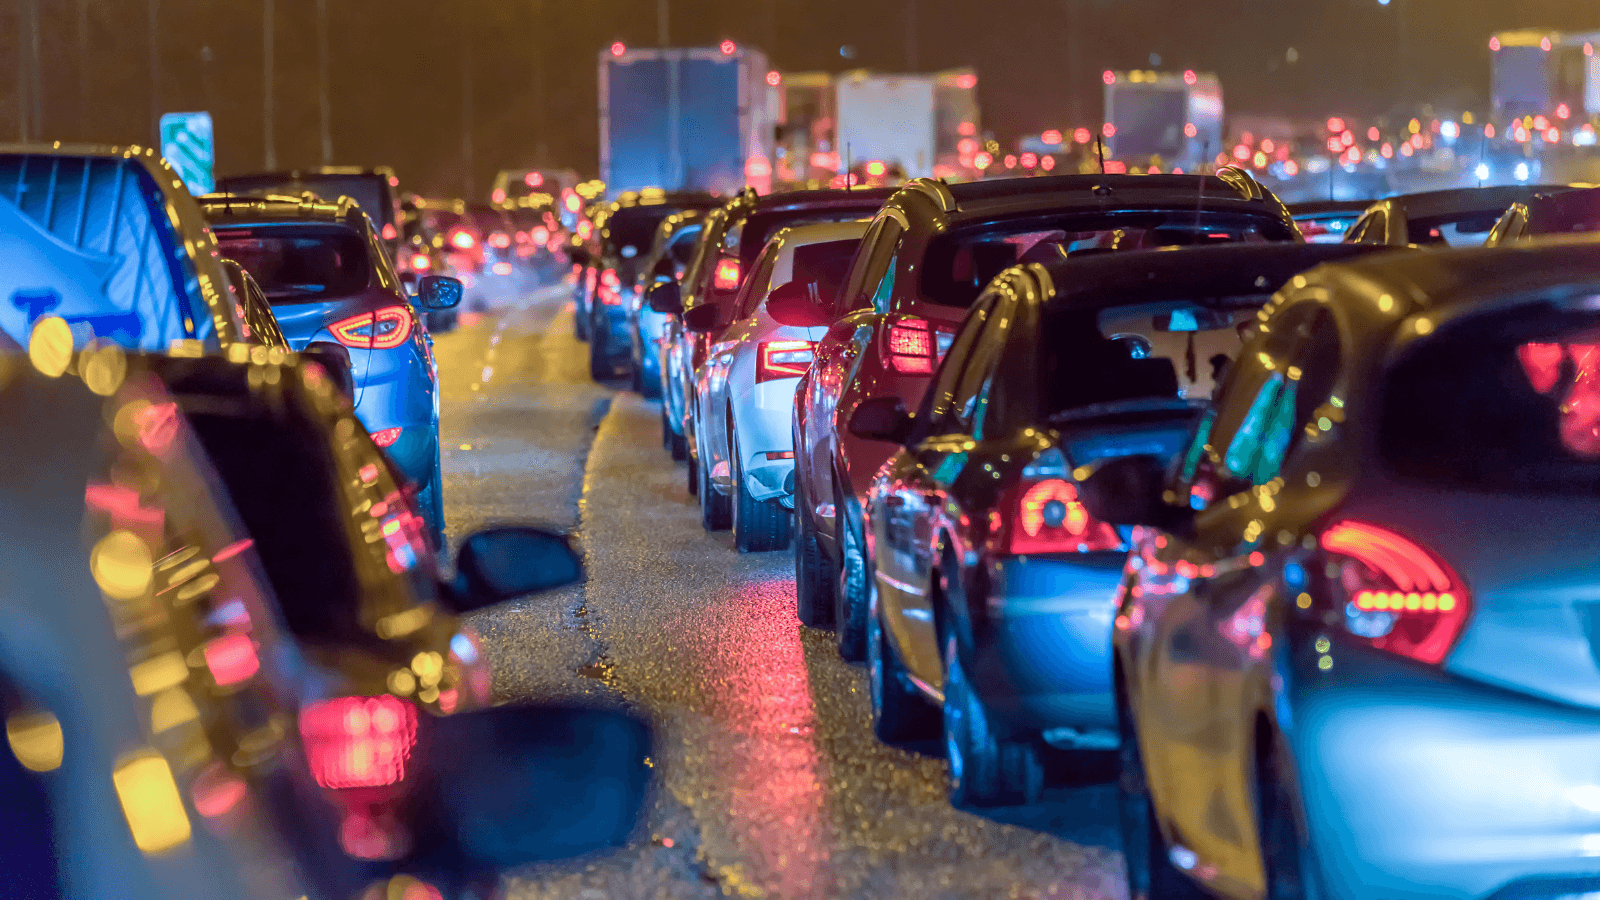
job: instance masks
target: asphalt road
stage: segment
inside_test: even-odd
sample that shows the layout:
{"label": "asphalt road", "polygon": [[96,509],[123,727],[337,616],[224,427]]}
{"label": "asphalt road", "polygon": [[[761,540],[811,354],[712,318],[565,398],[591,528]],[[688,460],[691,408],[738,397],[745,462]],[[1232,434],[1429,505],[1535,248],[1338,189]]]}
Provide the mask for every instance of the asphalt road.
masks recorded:
{"label": "asphalt road", "polygon": [[973,897],[1124,898],[1109,789],[1052,787],[1040,808],[962,811],[947,805],[943,759],[878,744],[871,736],[864,670],[839,661],[828,634],[799,627],[794,616],[792,553],[738,554],[727,534],[705,534],[682,471],[661,449],[658,406],[587,378],[586,347],[572,337],[572,309],[564,288],[549,288],[439,337],[447,520],[453,538],[495,520],[537,520],[575,528],[585,552],[589,580],[576,588],[495,608],[472,618],[488,645],[500,702],[572,699],[622,703],[654,720],[660,736],[657,793],[638,841],[601,858],[521,872],[509,884],[515,898],[874,897],[924,899]]}

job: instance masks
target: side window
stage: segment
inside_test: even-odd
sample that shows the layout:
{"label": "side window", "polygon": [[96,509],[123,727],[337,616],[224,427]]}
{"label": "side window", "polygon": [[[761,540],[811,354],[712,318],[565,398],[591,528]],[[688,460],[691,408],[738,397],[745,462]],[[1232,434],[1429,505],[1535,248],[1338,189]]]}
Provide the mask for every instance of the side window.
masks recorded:
{"label": "side window", "polygon": [[836,312],[840,314],[872,306],[886,276],[892,289],[892,276],[890,272],[903,232],[902,226],[894,219],[885,215],[880,217],[872,224],[863,240],[847,281],[845,290],[840,293],[840,307]]}
{"label": "side window", "polygon": [[898,251],[889,260],[883,275],[872,298],[871,305],[878,313],[885,313],[889,311],[896,277],[896,270],[898,266]]}
{"label": "side window", "polygon": [[971,433],[975,439],[983,439],[981,426],[990,400],[997,367],[1010,334],[1010,316],[1005,314],[1002,307],[996,305],[997,316],[991,316],[984,329],[977,337],[974,349],[958,383],[951,404],[948,432]]}
{"label": "side window", "polygon": [[1387,213],[1380,210],[1370,214],[1365,227],[1356,242],[1370,244],[1383,244],[1387,242]]}
{"label": "side window", "polygon": [[989,326],[992,315],[1002,305],[999,296],[991,294],[977,302],[962,324],[925,394],[918,418],[921,423],[917,439],[939,434],[957,433],[967,431],[973,415],[977,411],[982,386],[993,368],[994,355],[988,346],[990,331]]}
{"label": "side window", "polygon": [[738,298],[734,321],[742,320],[754,315],[756,309],[768,292],[775,264],[781,253],[780,246],[776,241],[768,244],[756,261],[750,277],[745,280]]}

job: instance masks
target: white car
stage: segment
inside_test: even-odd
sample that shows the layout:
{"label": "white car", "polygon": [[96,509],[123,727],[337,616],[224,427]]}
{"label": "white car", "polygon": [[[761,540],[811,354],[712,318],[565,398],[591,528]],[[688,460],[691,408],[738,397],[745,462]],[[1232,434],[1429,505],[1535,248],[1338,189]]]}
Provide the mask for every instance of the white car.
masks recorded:
{"label": "white car", "polygon": [[791,424],[796,386],[811,364],[814,347],[832,323],[824,310],[831,307],[831,294],[838,291],[869,223],[865,220],[792,226],[776,233],[763,250],[734,305],[733,319],[697,374],[697,443],[706,490],[730,501],[736,545],[741,552],[780,550],[789,545],[794,489],[794,450]]}

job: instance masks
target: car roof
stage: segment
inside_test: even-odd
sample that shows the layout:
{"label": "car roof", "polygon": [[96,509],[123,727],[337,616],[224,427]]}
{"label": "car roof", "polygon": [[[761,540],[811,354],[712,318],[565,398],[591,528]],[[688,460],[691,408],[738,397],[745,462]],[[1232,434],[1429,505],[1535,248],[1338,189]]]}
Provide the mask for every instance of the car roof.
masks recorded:
{"label": "car roof", "polygon": [[1396,310],[1403,314],[1421,309],[1458,312],[1544,294],[1557,294],[1570,290],[1600,292],[1600,240],[1590,237],[1546,238],[1494,248],[1480,247],[1383,253],[1306,273],[1308,281],[1355,299],[1370,298],[1375,304],[1381,296],[1409,299],[1412,308]]}
{"label": "car roof", "polygon": [[892,188],[854,188],[850,189],[813,189],[785,191],[759,196],[752,204],[751,214],[860,204],[875,203],[880,206],[897,191]]}
{"label": "car roof", "polygon": [[232,181],[300,179],[310,176],[340,176],[363,175],[385,178],[393,177],[394,173],[391,167],[383,166],[372,167],[350,166],[322,166],[312,168],[255,172],[225,176],[217,180],[224,182]]}
{"label": "car roof", "polygon": [[1389,249],[1375,245],[1278,243],[1240,244],[1170,250],[1145,250],[1103,254],[1051,263],[1043,267],[1055,289],[1045,302],[1048,308],[1111,305],[1170,300],[1201,300],[1274,293],[1293,276],[1324,263],[1343,261]]}
{"label": "car roof", "polygon": [[1128,211],[1201,205],[1209,211],[1237,211],[1269,216],[1289,223],[1289,215],[1279,200],[1251,177],[1232,174],[1228,176],[1081,174],[1008,178],[953,184],[921,178],[907,184],[889,201],[898,205],[911,196],[920,196],[940,207],[952,225],[1047,210]]}
{"label": "car roof", "polygon": [[1290,214],[1297,219],[1313,216],[1364,212],[1374,204],[1375,200],[1325,200],[1309,201],[1287,204]]}
{"label": "car roof", "polygon": [[205,194],[197,200],[213,228],[240,225],[298,222],[315,222],[336,223],[359,227],[366,214],[354,199],[341,196],[335,203],[320,199],[308,192],[298,197],[279,195],[260,196],[226,193]]}
{"label": "car roof", "polygon": [[1460,188],[1405,194],[1379,201],[1378,204],[1395,204],[1401,206],[1408,218],[1421,219],[1475,212],[1502,212],[1516,202],[1525,202],[1536,194],[1564,189],[1561,185],[1503,185],[1487,187]]}

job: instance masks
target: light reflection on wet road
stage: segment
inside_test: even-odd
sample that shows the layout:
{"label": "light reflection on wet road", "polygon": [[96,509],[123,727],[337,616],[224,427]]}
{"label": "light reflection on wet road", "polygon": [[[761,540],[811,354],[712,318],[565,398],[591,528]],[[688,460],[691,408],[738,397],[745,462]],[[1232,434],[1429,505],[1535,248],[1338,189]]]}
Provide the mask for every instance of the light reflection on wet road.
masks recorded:
{"label": "light reflection on wet road", "polygon": [[661,731],[659,794],[643,839],[601,859],[525,872],[511,884],[514,897],[709,897],[723,895],[790,897],[1123,897],[1107,790],[1052,788],[1040,809],[986,811],[982,816],[952,809],[945,801],[943,760],[882,746],[871,738],[864,673],[839,661],[828,634],[801,628],[794,619],[791,553],[738,555],[727,535],[704,534],[678,467],[661,450],[657,406],[591,382],[586,377],[586,348],[571,337],[571,312],[559,291],[547,291],[523,305],[437,339],[443,388],[447,513],[453,536],[492,520],[519,518],[578,525],[590,574],[587,584],[568,592],[504,606],[475,617],[496,668],[496,696],[508,702],[566,697],[616,698],[654,718]]}

